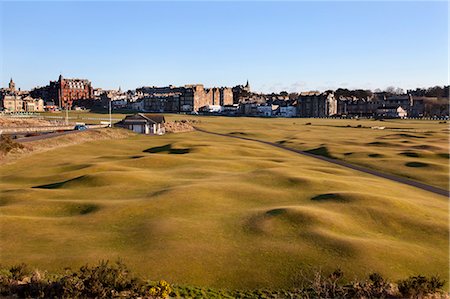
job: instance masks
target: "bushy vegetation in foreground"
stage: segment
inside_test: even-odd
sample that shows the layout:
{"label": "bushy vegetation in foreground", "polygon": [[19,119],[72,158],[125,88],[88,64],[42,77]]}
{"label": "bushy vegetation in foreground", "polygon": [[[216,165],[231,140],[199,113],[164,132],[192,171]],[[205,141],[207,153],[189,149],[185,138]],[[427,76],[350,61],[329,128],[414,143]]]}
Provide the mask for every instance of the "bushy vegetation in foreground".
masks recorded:
{"label": "bushy vegetation in foreground", "polygon": [[449,297],[441,290],[445,283],[437,275],[430,278],[423,276],[415,276],[393,283],[386,280],[380,275],[376,273],[371,274],[366,280],[343,283],[344,273],[339,269],[328,275],[319,272],[311,279],[304,278],[296,289],[284,290],[255,290],[251,291],[233,290],[216,290],[207,288],[180,286],[172,286],[165,281],[153,282],[143,280],[131,274],[125,265],[119,261],[113,264],[106,262],[101,262],[95,266],[83,266],[77,271],[67,270],[64,275],[53,275],[35,270],[31,271],[27,265],[23,264],[0,270],[0,296],[9,298],[13,297],[26,298],[422,298],[429,296],[436,298]]}

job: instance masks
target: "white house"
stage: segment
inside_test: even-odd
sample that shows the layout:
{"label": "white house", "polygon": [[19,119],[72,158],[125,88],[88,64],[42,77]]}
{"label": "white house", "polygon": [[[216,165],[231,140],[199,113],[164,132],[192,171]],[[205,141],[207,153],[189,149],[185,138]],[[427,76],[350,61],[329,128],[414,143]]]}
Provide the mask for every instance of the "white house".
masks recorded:
{"label": "white house", "polygon": [[400,106],[382,106],[377,108],[376,113],[376,117],[379,118],[406,118],[407,116],[407,111]]}
{"label": "white house", "polygon": [[223,111],[223,107],[220,105],[207,105],[201,108],[202,113],[203,112],[214,113],[219,113]]}
{"label": "white house", "polygon": [[138,113],[133,115],[129,115],[119,122],[115,124],[116,127],[120,127],[128,129],[141,134],[161,135],[165,134],[165,129],[164,125],[165,123],[165,119],[163,115],[154,115]]}

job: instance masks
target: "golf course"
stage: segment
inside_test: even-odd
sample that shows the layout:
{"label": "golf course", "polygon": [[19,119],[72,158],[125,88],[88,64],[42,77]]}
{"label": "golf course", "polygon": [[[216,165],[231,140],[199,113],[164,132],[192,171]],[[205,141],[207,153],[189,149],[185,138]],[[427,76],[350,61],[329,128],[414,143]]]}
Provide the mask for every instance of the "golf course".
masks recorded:
{"label": "golf course", "polygon": [[[29,153],[0,166],[0,264],[6,266],[23,263],[55,273],[104,260],[122,260],[136,273],[154,280],[164,279],[172,283],[227,289],[279,288],[295,287],[303,277],[309,277],[318,269],[328,272],[340,267],[349,278],[361,278],[375,271],[392,280],[419,274],[438,275],[448,282],[449,238],[448,197],[256,142],[192,131],[154,136],[118,133],[118,138],[91,140]],[[267,141],[322,156],[333,158],[448,190],[449,128],[447,123],[428,120],[291,119],[211,117],[167,115],[165,120],[196,119],[199,128],[213,132]],[[93,133],[89,130],[70,136],[56,137],[59,141]],[[50,139],[30,142],[39,148],[51,143]],[[117,132],[124,129],[103,129]]]}

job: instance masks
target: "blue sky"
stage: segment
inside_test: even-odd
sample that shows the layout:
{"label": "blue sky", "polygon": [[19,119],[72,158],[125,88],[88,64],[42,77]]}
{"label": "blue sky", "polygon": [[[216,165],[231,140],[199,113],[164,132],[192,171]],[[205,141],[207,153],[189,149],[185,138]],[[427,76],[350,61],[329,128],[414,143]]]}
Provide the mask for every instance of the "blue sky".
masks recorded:
{"label": "blue sky", "polygon": [[354,88],[384,88],[391,85],[407,88],[448,84],[448,2],[266,2],[249,1],[245,2],[119,2],[115,1],[89,2],[35,2],[0,2],[1,36],[1,85],[5,87],[11,76],[22,89],[45,85],[59,76],[89,78],[95,87],[131,89],[145,85],[181,85],[200,82],[207,86],[233,86],[249,80],[253,90],[263,92],[287,90],[291,91],[335,89],[339,87]]}

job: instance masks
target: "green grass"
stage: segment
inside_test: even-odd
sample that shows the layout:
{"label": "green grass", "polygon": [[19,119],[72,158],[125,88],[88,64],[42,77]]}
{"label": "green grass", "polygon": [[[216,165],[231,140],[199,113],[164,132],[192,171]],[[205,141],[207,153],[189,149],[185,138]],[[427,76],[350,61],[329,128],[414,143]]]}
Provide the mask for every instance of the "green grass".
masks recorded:
{"label": "green grass", "polygon": [[[12,163],[0,166],[0,265],[11,265],[23,262],[41,269],[60,272],[68,265],[75,268],[87,263],[120,258],[138,274],[154,280],[164,279],[173,283],[218,288],[248,289],[261,288],[289,288],[295,286],[301,273],[309,275],[319,268],[329,273],[340,266],[350,279],[361,277],[376,271],[391,279],[400,279],[414,274],[439,275],[448,281],[448,198],[261,144],[196,132],[157,136],[133,136],[125,139],[94,141],[29,155]],[[199,126],[220,132],[240,132],[267,140],[290,140],[285,145],[308,150],[325,146],[333,156],[360,163],[388,164],[398,160],[401,166],[412,159],[398,154],[407,151],[398,140],[388,139],[395,147],[382,147],[383,157],[374,159],[366,155],[375,151],[375,147],[366,148],[368,143],[393,133],[361,128],[333,128],[331,120],[309,120],[313,125],[305,126],[303,120],[203,117]],[[440,167],[449,161],[428,150],[414,149],[421,153],[429,167],[407,168],[419,176],[427,174],[434,178],[448,176]],[[427,145],[437,148],[438,154],[446,151],[444,143],[429,142],[429,138],[444,138],[445,134],[433,126],[434,135],[423,138],[407,138],[415,141],[407,147]],[[339,136],[339,130],[346,130],[346,136]],[[168,119],[185,117],[169,115]],[[403,126],[402,121],[392,125]]]}
{"label": "green grass", "polygon": [[[316,152],[320,155],[344,160],[359,165],[406,177],[445,189],[449,190],[449,128],[447,123],[441,123],[437,121],[417,120],[386,120],[381,122],[374,120],[318,119],[291,119],[279,118],[275,119],[249,118],[199,117],[203,122],[197,126],[205,129],[221,133],[239,134],[243,136],[274,142],[293,148],[311,152]],[[427,164],[427,167],[412,168],[405,164],[411,161],[411,157],[418,158],[416,162]],[[385,127],[385,130],[371,129],[373,127]],[[171,115],[167,118],[183,117]]]}

